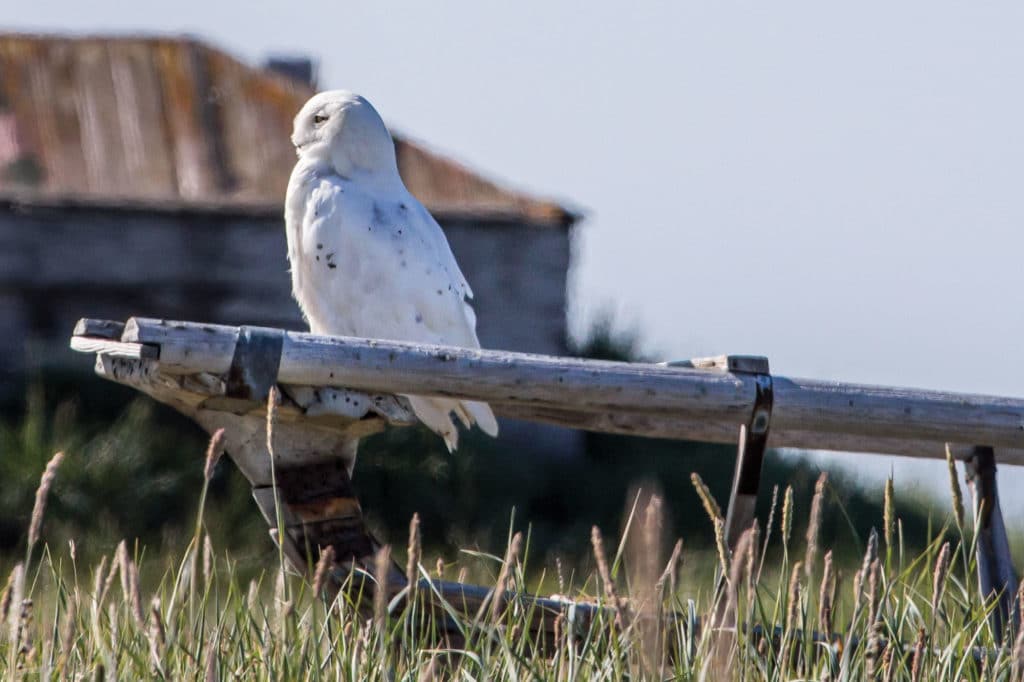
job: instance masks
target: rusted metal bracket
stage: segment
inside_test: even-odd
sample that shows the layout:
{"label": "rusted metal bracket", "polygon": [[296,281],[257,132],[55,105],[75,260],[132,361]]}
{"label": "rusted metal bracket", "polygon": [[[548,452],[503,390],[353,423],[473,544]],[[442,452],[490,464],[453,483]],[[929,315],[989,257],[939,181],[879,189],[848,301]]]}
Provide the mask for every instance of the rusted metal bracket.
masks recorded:
{"label": "rusted metal bracket", "polygon": [[966,476],[971,488],[974,501],[974,514],[977,537],[977,563],[980,592],[988,598],[998,598],[998,607],[992,610],[990,617],[997,641],[1001,644],[1008,624],[1015,631],[1020,625],[1020,613],[1016,598],[1019,580],[1012,562],[1006,529],[999,502],[996,478],[996,468],[994,448],[986,446],[975,446],[965,461]]}
{"label": "rusted metal bracket", "polygon": [[773,403],[773,384],[767,358],[746,358],[741,369],[737,367],[730,371],[756,375],[756,393],[754,405],[749,422],[740,426],[737,457],[725,524],[726,539],[730,547],[734,547],[740,536],[753,522],[770,427]]}

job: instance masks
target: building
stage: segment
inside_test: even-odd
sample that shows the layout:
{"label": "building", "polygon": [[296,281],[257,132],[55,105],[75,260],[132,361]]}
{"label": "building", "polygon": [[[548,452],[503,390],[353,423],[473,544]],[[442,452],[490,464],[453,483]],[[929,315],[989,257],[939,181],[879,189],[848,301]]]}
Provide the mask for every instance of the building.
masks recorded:
{"label": "building", "polygon": [[[120,319],[133,315],[303,329],[300,313],[290,293],[281,205],[295,156],[289,138],[293,116],[313,92],[308,69],[293,60],[271,62],[271,68],[252,68],[215,48],[189,38],[137,37],[77,37],[0,34],[0,329],[0,378],[12,379],[35,367],[81,367],[81,358],[67,350],[67,339],[79,316]],[[566,341],[566,282],[575,214],[556,203],[506,189],[396,133],[397,162],[408,188],[435,214],[475,292],[479,334],[484,347],[562,354]]]}

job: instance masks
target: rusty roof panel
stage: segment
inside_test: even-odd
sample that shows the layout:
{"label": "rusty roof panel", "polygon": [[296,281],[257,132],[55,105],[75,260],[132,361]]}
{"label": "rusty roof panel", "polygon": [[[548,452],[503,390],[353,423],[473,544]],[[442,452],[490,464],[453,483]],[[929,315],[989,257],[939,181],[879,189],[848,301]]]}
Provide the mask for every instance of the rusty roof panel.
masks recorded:
{"label": "rusty roof panel", "polygon": [[[0,193],[55,199],[72,196],[76,200],[140,203],[245,206],[281,204],[295,155],[289,140],[293,116],[312,93],[305,84],[242,63],[225,53],[188,38],[76,37],[0,34]],[[530,222],[570,224],[576,217],[556,204],[504,189],[455,163],[395,135],[400,171],[411,192],[433,209],[525,219]]]}

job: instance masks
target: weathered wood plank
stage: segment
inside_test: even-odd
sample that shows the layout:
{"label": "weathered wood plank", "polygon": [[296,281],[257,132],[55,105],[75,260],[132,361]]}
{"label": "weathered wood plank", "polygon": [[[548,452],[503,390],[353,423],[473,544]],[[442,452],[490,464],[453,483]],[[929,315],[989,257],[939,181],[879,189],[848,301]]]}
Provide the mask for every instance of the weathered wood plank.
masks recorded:
{"label": "weathered wood plank", "polygon": [[108,320],[102,320],[86,318],[81,318],[75,326],[72,336],[81,337],[91,337],[101,339],[115,340],[120,340],[125,328],[124,323]]}
{"label": "weathered wood plank", "polygon": [[[499,414],[583,429],[657,437],[734,443],[739,425],[748,421],[754,398],[754,378],[746,373],[638,363],[620,363],[481,350],[475,350],[286,332],[278,378],[281,383],[314,386],[332,386],[385,393],[442,395],[490,401]],[[1002,462],[1024,464],[1024,400],[1020,399],[776,377],[770,446],[893,454],[942,459],[945,443],[992,445]],[[159,346],[161,371],[187,374],[196,372],[223,373],[229,367],[239,329],[234,327],[133,318],[126,326],[121,341]],[[728,362],[713,363],[714,367],[729,367]]]}
{"label": "weathered wood plank", "polygon": [[154,360],[158,358],[159,352],[156,347],[143,344],[114,341],[102,338],[94,338],[82,336],[76,336],[71,338],[70,347],[74,350],[87,353],[95,353],[129,359],[141,359]]}

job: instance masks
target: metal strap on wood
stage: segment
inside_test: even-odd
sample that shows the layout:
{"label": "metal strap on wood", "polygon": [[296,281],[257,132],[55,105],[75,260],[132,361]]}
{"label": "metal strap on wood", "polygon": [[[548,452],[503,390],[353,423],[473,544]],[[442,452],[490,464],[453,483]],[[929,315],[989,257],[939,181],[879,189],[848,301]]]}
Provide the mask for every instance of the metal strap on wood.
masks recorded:
{"label": "metal strap on wood", "polygon": [[773,403],[773,383],[765,358],[764,371],[756,374],[757,390],[754,405],[749,423],[740,426],[736,465],[726,519],[726,537],[730,548],[735,545],[743,531],[749,528],[755,517],[755,511],[770,428]]}

